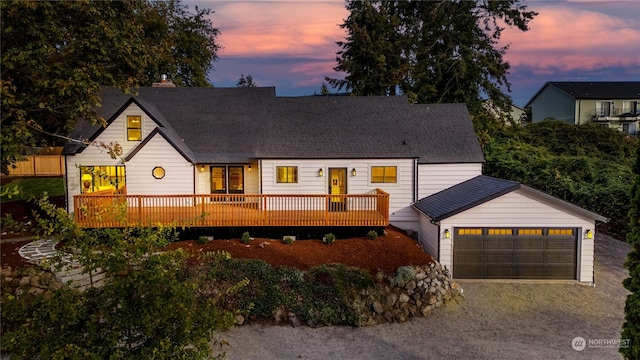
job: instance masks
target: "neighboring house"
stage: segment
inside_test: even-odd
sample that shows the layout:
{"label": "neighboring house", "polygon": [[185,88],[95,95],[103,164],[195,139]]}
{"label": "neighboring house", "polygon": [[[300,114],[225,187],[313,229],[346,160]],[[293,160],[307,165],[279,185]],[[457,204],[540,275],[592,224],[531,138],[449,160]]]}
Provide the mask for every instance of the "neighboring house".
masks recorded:
{"label": "neighboring house", "polygon": [[[126,95],[114,89],[104,89],[98,114],[106,120],[106,126],[78,123],[71,137],[86,140],[70,142],[64,149],[69,210],[81,227],[153,226],[169,222],[177,226],[217,228],[283,227],[289,230],[318,227],[327,232],[340,228],[371,228],[391,225],[419,234],[420,241],[430,253],[456,272],[448,246],[464,239],[460,229],[490,228],[509,225],[515,229],[542,229],[542,235],[558,232],[571,238],[574,264],[581,270],[561,276],[591,283],[588,259],[593,259],[593,239],[587,237],[604,218],[542,195],[530,198],[527,206],[559,208],[554,215],[541,219],[519,215],[508,203],[487,209],[486,216],[476,216],[474,222],[445,222],[437,217],[427,220],[420,204],[482,174],[484,158],[465,104],[409,104],[406,97],[365,97],[343,96],[276,97],[274,88],[150,88],[139,88],[137,96]],[[117,143],[122,147],[122,158],[112,159],[103,145]],[[463,208],[468,212],[483,212],[483,205],[472,203]],[[528,260],[548,264],[549,256],[536,256]],[[525,277],[548,278],[545,274],[529,272]],[[504,272],[504,277],[522,277]],[[576,211],[582,221],[574,221]],[[557,244],[554,237],[547,243]]]}
{"label": "neighboring house", "polygon": [[530,109],[532,122],[539,122],[549,118],[554,118],[560,121],[576,124],[596,123],[631,134],[637,134],[640,117],[640,82],[547,82],[528,102],[524,107]]}

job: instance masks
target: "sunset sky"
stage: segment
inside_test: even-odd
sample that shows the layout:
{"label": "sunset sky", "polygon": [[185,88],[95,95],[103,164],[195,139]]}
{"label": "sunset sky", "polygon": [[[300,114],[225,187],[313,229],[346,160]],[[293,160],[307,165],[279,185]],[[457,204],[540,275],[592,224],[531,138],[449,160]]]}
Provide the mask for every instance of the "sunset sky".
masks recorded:
{"label": "sunset sky", "polygon": [[[235,86],[241,74],[251,74],[258,86],[276,86],[277,96],[298,96],[318,93],[325,76],[343,77],[332,69],[336,64],[337,41],[344,40],[345,32],[339,26],[348,15],[342,0],[291,0],[233,1],[210,0],[206,1],[186,1],[190,5],[209,8],[216,12],[210,16],[213,24],[221,33],[217,40],[222,47],[209,79],[217,87]],[[515,104],[522,107],[546,81],[640,81],[640,3],[635,0],[613,1],[580,0],[576,1],[525,1],[521,3],[539,14],[530,24],[530,30],[525,33],[513,28],[503,31],[502,44],[511,44],[504,59],[511,64],[509,80],[512,85],[511,95]]]}

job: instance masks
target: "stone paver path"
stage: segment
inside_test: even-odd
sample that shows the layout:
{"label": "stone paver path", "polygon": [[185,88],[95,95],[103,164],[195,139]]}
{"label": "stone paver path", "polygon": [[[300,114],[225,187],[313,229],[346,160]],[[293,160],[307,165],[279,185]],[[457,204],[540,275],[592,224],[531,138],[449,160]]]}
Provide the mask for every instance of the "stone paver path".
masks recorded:
{"label": "stone paver path", "polygon": [[37,240],[24,245],[18,251],[19,255],[26,259],[28,261],[34,264],[39,264],[43,260],[54,256],[57,252],[55,248],[57,241],[50,239],[43,239],[41,240]]}

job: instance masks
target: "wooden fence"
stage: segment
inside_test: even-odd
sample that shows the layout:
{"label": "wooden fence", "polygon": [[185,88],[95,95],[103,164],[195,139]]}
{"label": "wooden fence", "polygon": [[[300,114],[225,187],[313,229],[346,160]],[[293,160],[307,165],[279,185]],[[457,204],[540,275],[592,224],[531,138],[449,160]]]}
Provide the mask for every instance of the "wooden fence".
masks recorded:
{"label": "wooden fence", "polygon": [[64,175],[65,170],[63,157],[59,155],[32,155],[26,156],[26,160],[17,162],[14,164],[16,167],[9,166],[9,176],[18,177],[45,176],[60,176]]}

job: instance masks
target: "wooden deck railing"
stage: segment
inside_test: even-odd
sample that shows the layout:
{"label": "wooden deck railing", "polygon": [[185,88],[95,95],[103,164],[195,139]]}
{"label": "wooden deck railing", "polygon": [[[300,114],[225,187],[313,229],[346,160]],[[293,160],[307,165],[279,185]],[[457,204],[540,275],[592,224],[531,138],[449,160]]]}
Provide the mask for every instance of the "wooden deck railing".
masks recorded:
{"label": "wooden deck railing", "polygon": [[224,195],[209,194],[187,195],[131,195],[94,193],[74,196],[74,214],[76,223],[80,226],[89,228],[168,225],[192,227],[278,226],[387,226],[389,222],[389,194],[379,189],[369,193],[338,195],[334,194],[308,195],[264,195],[254,194]]}

